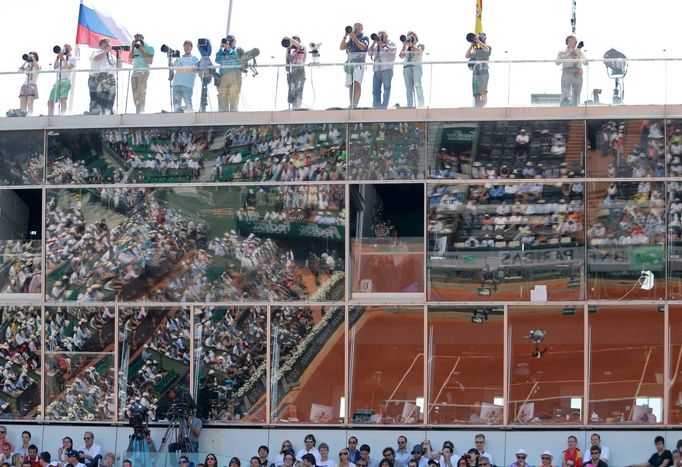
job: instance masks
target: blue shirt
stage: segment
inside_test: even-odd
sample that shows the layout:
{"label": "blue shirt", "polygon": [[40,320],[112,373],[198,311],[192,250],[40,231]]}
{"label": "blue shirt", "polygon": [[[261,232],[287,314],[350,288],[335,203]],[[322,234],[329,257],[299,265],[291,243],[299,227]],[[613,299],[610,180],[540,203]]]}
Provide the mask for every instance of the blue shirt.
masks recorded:
{"label": "blue shirt", "polygon": [[228,72],[240,71],[241,67],[240,61],[236,51],[236,49],[222,48],[217,51],[215,59],[216,63],[221,66],[218,71],[222,76]]}
{"label": "blue shirt", "polygon": [[[174,76],[173,85],[178,86],[184,86],[189,88],[193,88],[195,79],[197,75],[196,71],[176,71]],[[199,61],[197,57],[190,55],[183,55],[183,56],[176,58],[173,64],[174,66],[187,67],[196,67]]]}
{"label": "blue shirt", "polygon": [[355,63],[361,63],[365,62],[367,54],[367,50],[369,46],[369,38],[361,34],[356,36],[358,40],[366,46],[364,50],[360,49],[358,45],[351,38],[347,43],[347,47],[346,51],[349,57],[349,61]]}

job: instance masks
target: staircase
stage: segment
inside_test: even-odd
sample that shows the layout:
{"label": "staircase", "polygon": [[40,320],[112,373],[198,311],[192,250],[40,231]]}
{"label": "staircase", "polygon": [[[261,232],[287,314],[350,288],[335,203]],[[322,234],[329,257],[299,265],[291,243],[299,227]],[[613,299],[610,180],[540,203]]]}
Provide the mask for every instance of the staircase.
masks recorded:
{"label": "staircase", "polygon": [[568,134],[566,136],[566,153],[565,160],[569,168],[569,171],[577,171],[584,166],[584,150],[586,142],[585,137],[585,129],[583,121],[575,120],[570,122]]}

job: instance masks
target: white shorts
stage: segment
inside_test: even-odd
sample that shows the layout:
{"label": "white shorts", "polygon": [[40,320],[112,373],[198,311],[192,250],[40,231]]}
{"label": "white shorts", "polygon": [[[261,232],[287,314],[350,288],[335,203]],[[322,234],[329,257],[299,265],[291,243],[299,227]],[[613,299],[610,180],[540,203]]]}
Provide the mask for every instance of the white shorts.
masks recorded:
{"label": "white shorts", "polygon": [[346,86],[349,87],[353,85],[353,81],[360,83],[362,83],[363,78],[364,74],[365,64],[361,63],[353,66],[353,73],[345,73],[346,79]]}

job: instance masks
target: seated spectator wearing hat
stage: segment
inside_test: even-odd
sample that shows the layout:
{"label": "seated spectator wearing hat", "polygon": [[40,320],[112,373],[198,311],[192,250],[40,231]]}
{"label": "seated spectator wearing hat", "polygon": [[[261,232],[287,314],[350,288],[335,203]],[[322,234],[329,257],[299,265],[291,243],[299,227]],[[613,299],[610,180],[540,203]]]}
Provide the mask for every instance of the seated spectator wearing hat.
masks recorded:
{"label": "seated spectator wearing hat", "polygon": [[78,451],[74,450],[72,450],[68,452],[67,457],[67,463],[72,465],[74,467],[86,467],[86,465],[80,462],[79,459],[79,455]]}
{"label": "seated spectator wearing hat", "polygon": [[421,444],[415,444],[411,452],[412,456],[412,460],[417,461],[417,467],[428,467],[428,459],[424,455],[424,450]]}
{"label": "seated spectator wearing hat", "polygon": [[550,451],[546,450],[541,453],[541,463],[538,467],[554,467],[554,464],[552,463],[553,457],[552,453]]}
{"label": "seated spectator wearing hat", "polygon": [[529,467],[529,465],[526,461],[527,456],[527,452],[523,449],[519,449],[515,454],[516,458],[516,461],[511,464],[510,463],[510,467]]}

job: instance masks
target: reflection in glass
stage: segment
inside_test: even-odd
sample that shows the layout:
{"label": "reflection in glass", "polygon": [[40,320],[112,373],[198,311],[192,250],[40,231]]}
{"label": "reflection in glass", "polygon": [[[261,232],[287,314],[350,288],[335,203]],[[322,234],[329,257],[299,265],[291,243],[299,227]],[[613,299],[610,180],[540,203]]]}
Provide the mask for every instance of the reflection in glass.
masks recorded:
{"label": "reflection in glass", "polygon": [[114,338],[114,323],[115,313],[113,307],[47,307],[45,315],[45,340],[47,352],[113,352]]}
{"label": "reflection in glass", "polygon": [[667,163],[667,175],[671,177],[677,177],[682,176],[682,121],[675,119],[666,121],[666,150],[665,155]]}
{"label": "reflection in glass", "polygon": [[509,178],[554,178],[581,177],[585,175],[583,166],[585,133],[583,120],[572,121],[538,121],[456,122],[434,122],[429,124],[429,147],[433,151],[429,156],[429,177],[439,179],[466,178],[482,179]]}
{"label": "reflection in glass", "polygon": [[612,120],[587,120],[587,134],[589,151],[588,156],[588,177],[631,177],[644,178],[665,176],[664,158],[665,154],[665,128],[662,120]]}
{"label": "reflection in glass", "polygon": [[113,188],[48,191],[47,226],[49,242],[47,252],[49,300],[102,301],[106,300],[205,301],[263,299],[291,300],[304,299],[319,301],[343,298],[344,268],[343,254],[344,236],[344,187],[335,185],[255,187],[216,187],[209,192],[199,187],[164,188],[153,190],[138,188]]}
{"label": "reflection in glass", "polygon": [[46,353],[45,358],[46,379],[45,384],[46,411],[45,416],[46,420],[81,421],[113,421],[115,413],[114,402],[114,358],[113,353],[92,353],[76,352]]}
{"label": "reflection in glass", "polygon": [[595,182],[588,185],[588,281],[589,297],[595,299],[663,299],[665,292],[665,239],[664,188],[661,182],[642,181],[638,182]]}
{"label": "reflection in glass", "polygon": [[351,252],[353,264],[352,293],[422,293],[424,289],[423,266],[423,217],[424,213],[423,186],[412,184],[395,185],[391,184],[363,184],[350,186],[351,197],[350,216]]}
{"label": "reflection in glass", "polygon": [[583,298],[582,278],[584,267],[583,184],[567,183],[560,185],[535,183],[495,184],[481,185],[429,185],[429,295],[431,300],[516,300],[542,300],[542,296],[552,300],[573,300]]}
{"label": "reflection in glass", "polygon": [[342,126],[331,124],[305,125],[268,125],[231,127],[77,130],[61,130],[48,132],[48,182],[55,184],[84,183],[166,183],[226,181],[317,181],[345,179],[345,130]]}
{"label": "reflection in glass", "polygon": [[37,294],[41,293],[42,271],[41,257],[42,241],[42,191],[37,189],[27,189],[11,190],[0,190],[0,298],[13,299],[22,299],[39,298],[38,295],[29,298],[27,294]]}
{"label": "reflection in glass", "polygon": [[272,308],[271,327],[272,342],[271,379],[272,422],[333,424],[343,422],[343,415],[339,416],[341,408],[341,401],[344,396],[344,345],[344,307],[279,307]]}
{"label": "reflection in glass", "polygon": [[590,361],[589,410],[591,423],[629,423],[640,424],[662,423],[664,359],[664,308],[656,306],[625,306],[611,307],[599,305],[592,305],[589,310]]}
{"label": "reflection in glass", "polygon": [[378,424],[417,424],[423,421],[424,379],[424,356],[423,339],[424,313],[423,308],[391,307],[354,307],[349,310],[350,415],[353,424],[369,423]]}
{"label": "reflection in glass", "polygon": [[218,422],[265,422],[266,365],[267,341],[266,335],[267,323],[267,309],[259,307],[207,307],[195,309],[195,376],[198,380],[197,407],[197,415],[204,420]]}
{"label": "reflection in glass", "polygon": [[508,336],[511,352],[509,360],[509,424],[546,424],[575,424],[583,422],[582,403],[584,395],[583,371],[584,333],[584,308],[575,306],[559,307],[510,307],[508,311]]}
{"label": "reflection in glass", "polygon": [[349,130],[350,180],[412,180],[424,178],[425,123],[380,123],[359,123],[352,125]]}
{"label": "reflection in glass", "polygon": [[35,185],[43,183],[45,158],[44,157],[44,136],[43,131],[3,131],[0,140],[0,185]]}
{"label": "reflection in glass", "polygon": [[0,334],[2,338],[0,345],[0,365],[2,369],[0,373],[0,414],[3,418],[22,419],[34,419],[39,417],[41,372],[41,307],[25,306],[8,306],[1,307],[0,314],[3,318],[0,328]]}
{"label": "reflection in glass", "polygon": [[429,397],[429,424],[502,424],[503,408],[496,403],[503,398],[503,359],[504,355],[503,340],[504,333],[503,308],[467,307],[448,308],[430,307],[428,313],[429,363],[428,367]]}
{"label": "reflection in glass", "polygon": [[119,356],[120,360],[119,375],[119,419],[126,420],[129,407],[136,401],[149,408],[149,420],[164,419],[169,407],[175,402],[182,399],[189,391],[190,345],[190,310],[187,306],[168,308],[136,307],[119,307]]}
{"label": "reflection in glass", "polygon": [[682,423],[682,323],[682,306],[678,305],[670,305],[668,309],[668,333],[670,341],[670,345],[669,350],[670,354],[669,381],[670,386],[668,395],[669,399],[668,408],[668,424],[678,425]]}
{"label": "reflection in glass", "polygon": [[668,195],[667,208],[667,222],[668,268],[667,272],[668,286],[668,298],[671,300],[679,300],[682,296],[682,182],[678,181],[667,182]]}

